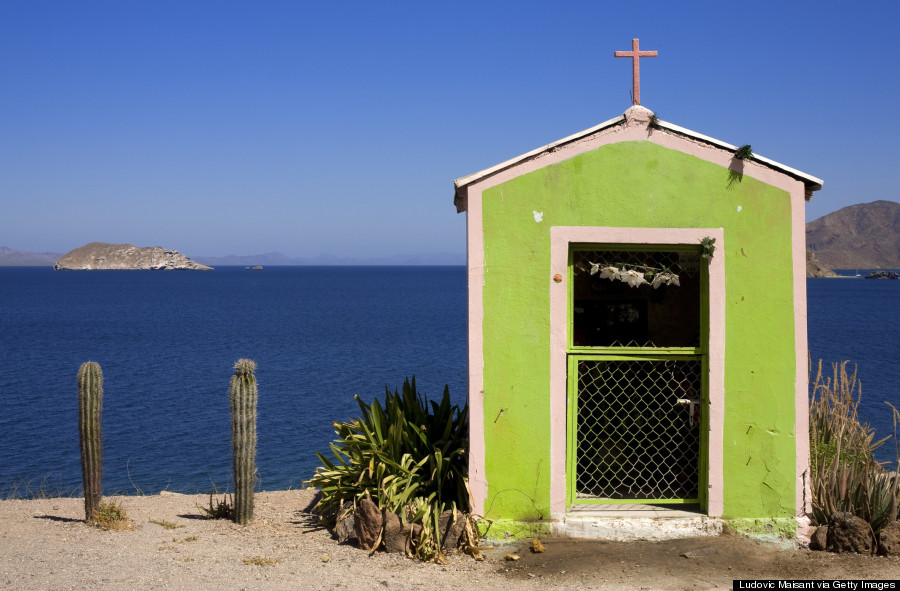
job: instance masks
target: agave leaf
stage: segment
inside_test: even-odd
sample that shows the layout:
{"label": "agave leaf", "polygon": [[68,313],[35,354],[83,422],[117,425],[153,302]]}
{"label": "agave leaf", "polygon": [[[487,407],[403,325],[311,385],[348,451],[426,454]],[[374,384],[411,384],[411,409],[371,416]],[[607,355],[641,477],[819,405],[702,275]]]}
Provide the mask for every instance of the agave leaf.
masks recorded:
{"label": "agave leaf", "polygon": [[316,454],[320,462],[329,470],[334,470],[335,468],[334,464],[324,457],[321,453],[317,451]]}
{"label": "agave leaf", "polygon": [[374,399],[371,408],[371,421],[378,441],[384,441],[383,432],[384,425],[388,422],[387,421],[384,410],[382,408],[377,399]]}
{"label": "agave leaf", "polygon": [[330,444],[331,451],[335,457],[342,466],[346,467],[347,465],[344,458],[349,458],[343,451],[334,444]]}

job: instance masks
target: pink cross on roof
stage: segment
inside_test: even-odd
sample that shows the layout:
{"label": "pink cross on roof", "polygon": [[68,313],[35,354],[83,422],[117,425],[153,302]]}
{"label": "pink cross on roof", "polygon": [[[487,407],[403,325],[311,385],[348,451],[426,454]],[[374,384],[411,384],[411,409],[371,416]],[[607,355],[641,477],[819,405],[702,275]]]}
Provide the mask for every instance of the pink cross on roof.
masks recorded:
{"label": "pink cross on roof", "polygon": [[657,57],[658,51],[639,51],[639,39],[635,38],[632,41],[632,51],[615,51],[614,57],[631,57],[633,62],[633,105],[640,105],[640,74],[639,59],[642,57]]}

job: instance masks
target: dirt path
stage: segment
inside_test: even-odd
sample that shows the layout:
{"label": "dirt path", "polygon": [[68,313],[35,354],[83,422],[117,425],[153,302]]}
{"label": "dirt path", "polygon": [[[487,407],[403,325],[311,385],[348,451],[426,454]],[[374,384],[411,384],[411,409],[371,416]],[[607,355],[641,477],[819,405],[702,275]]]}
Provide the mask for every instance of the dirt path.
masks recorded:
{"label": "dirt path", "polygon": [[[622,543],[544,539],[546,553],[533,554],[521,544],[503,544],[488,552],[483,563],[467,557],[451,557],[449,565],[424,564],[381,552],[371,557],[355,547],[337,544],[304,510],[312,500],[312,491],[259,492],[256,502],[256,522],[242,528],[226,521],[202,519],[197,504],[208,504],[208,497],[167,493],[155,496],[117,497],[135,522],[135,531],[105,532],[82,524],[83,502],[77,498],[0,502],[0,588],[7,589],[334,589],[344,591],[379,589],[419,589],[456,590],[467,587],[496,590],[599,589],[696,589],[729,588],[735,578],[840,579],[900,579],[900,560],[810,552],[784,542],[765,543],[732,535],[671,541]],[[514,563],[503,559],[508,552],[522,557]],[[175,524],[170,530],[150,520]]]}

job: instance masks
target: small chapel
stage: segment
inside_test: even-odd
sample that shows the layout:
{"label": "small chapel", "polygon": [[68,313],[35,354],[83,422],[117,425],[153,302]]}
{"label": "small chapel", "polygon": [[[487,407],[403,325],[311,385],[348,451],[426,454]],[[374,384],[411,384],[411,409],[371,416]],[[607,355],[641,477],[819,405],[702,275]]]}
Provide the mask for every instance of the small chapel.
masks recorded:
{"label": "small chapel", "polygon": [[468,287],[468,394],[470,409],[469,475],[474,513],[490,520],[502,536],[559,535],[615,539],[672,537],[720,532],[723,524],[740,531],[793,536],[809,511],[805,205],[822,180],[741,148],[659,119],[640,103],[640,62],[658,52],[641,50],[635,38],[631,50],[614,53],[633,62],[633,104],[620,116],[454,181],[454,204],[466,214]]}

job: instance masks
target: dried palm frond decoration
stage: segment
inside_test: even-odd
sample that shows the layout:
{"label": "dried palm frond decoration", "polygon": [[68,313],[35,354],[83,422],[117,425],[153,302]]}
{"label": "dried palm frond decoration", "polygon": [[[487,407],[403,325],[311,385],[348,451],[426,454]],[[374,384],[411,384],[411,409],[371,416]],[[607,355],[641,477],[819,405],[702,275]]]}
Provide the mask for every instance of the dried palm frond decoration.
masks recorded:
{"label": "dried palm frond decoration", "polygon": [[625,282],[632,287],[637,287],[641,285],[649,285],[655,289],[663,285],[669,285],[680,286],[679,275],[667,269],[638,265],[619,263],[591,263],[590,275],[599,275],[599,278]]}

